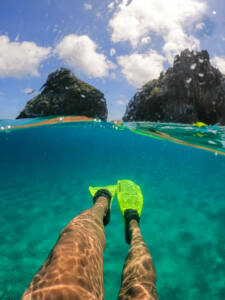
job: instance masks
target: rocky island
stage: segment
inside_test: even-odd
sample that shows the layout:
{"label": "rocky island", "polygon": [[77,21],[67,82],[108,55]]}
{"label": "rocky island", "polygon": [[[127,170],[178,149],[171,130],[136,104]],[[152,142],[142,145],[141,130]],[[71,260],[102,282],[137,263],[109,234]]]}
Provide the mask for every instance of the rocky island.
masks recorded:
{"label": "rocky island", "polygon": [[41,93],[32,99],[28,101],[24,109],[16,119],[39,117],[53,115],[75,115],[96,118],[106,121],[108,113],[107,108],[106,101],[102,92],[77,78],[69,69],[61,68],[49,75],[45,84],[43,85]]}
{"label": "rocky island", "polygon": [[148,82],[139,90],[129,102],[124,116],[122,121],[141,121],[187,123],[193,123],[200,121],[209,124],[218,124],[225,125],[225,76],[217,69],[211,65],[208,52],[204,50],[200,52],[190,51],[187,49],[175,57],[173,67],[169,68],[165,73],[161,73],[159,78]]}

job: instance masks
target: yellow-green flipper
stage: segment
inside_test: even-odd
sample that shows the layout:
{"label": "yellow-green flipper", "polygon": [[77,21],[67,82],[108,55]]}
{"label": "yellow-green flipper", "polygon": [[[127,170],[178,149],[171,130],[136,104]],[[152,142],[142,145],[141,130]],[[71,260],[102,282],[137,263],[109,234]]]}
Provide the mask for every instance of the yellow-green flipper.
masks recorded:
{"label": "yellow-green flipper", "polygon": [[118,202],[122,216],[124,217],[124,211],[127,209],[132,209],[137,210],[139,216],[140,218],[142,210],[143,204],[143,197],[142,192],[140,186],[134,183],[133,181],[129,180],[119,180],[117,183],[117,196]]}
{"label": "yellow-green flipper", "polygon": [[109,206],[106,214],[103,219],[103,223],[105,226],[108,225],[108,224],[110,220],[110,212],[112,204],[112,202],[116,192],[117,186],[109,185],[111,186],[95,187],[89,186],[89,191],[93,199],[94,204],[96,200],[96,199],[101,196],[103,196],[107,198],[108,200]]}
{"label": "yellow-green flipper", "polygon": [[112,196],[110,203],[110,207],[111,209],[113,199],[115,195],[117,189],[117,185],[107,185],[109,186],[95,187],[89,186],[89,191],[93,199],[95,195],[98,190],[100,190],[105,189],[109,191]]}
{"label": "yellow-green flipper", "polygon": [[119,180],[117,183],[117,198],[121,213],[122,214],[125,225],[125,235],[126,241],[129,245],[131,241],[131,232],[129,226],[129,222],[134,219],[139,223],[143,205],[143,197],[142,192],[140,187],[132,181],[128,180]]}

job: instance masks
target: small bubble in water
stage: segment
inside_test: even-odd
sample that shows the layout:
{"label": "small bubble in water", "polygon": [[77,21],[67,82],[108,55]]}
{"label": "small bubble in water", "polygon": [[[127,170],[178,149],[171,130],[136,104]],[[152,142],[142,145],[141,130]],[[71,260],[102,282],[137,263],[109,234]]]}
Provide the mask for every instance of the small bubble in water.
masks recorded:
{"label": "small bubble in water", "polygon": [[5,129],[2,125],[1,128],[1,130],[4,130]]}
{"label": "small bubble in water", "polygon": [[11,129],[11,125],[9,125],[8,124],[7,129]]}
{"label": "small bubble in water", "polygon": [[219,155],[217,154],[219,153],[215,152],[215,156]]}

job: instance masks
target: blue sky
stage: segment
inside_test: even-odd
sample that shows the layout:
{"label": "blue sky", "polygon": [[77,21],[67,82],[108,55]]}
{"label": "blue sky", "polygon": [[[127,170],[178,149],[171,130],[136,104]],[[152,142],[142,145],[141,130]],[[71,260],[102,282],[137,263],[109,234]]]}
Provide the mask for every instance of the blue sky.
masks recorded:
{"label": "blue sky", "polygon": [[127,103],[137,90],[147,81],[157,77],[162,70],[166,70],[173,62],[173,57],[182,50],[186,48],[197,50],[205,49],[209,51],[212,63],[225,74],[225,4],[223,0],[169,0],[112,0],[108,1],[96,0],[83,1],[71,0],[41,0],[37,1],[23,0],[8,0],[0,2],[0,118],[15,118],[23,108],[28,100],[37,94],[46,80],[49,73],[62,66],[69,68],[81,79],[100,89],[105,95],[109,112],[109,119],[120,119],[124,113]]}

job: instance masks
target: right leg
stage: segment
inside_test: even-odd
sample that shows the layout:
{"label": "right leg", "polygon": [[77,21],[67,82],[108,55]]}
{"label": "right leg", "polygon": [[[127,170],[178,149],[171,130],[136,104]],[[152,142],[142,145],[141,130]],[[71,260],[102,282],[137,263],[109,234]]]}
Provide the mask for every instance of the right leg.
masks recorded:
{"label": "right leg", "polygon": [[156,275],[154,267],[152,258],[146,245],[142,237],[140,230],[139,225],[137,221],[133,219],[128,224],[131,237],[131,246],[126,259],[123,270],[121,286],[118,298],[118,300],[129,300],[133,299],[138,300],[154,300],[158,299],[156,288]]}

